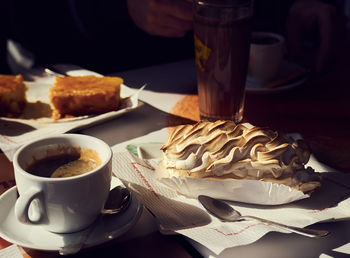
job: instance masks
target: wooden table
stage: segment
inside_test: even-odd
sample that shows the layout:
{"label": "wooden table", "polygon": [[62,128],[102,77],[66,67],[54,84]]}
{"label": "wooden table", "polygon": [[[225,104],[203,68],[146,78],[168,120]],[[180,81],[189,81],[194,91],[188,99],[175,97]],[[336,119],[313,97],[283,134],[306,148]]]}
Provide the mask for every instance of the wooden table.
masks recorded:
{"label": "wooden table", "polygon": [[[247,94],[245,109],[244,120],[254,125],[265,126],[286,132],[297,132],[301,134],[309,145],[317,158],[322,162],[345,173],[350,173],[350,78],[347,65],[350,59],[350,51],[347,52],[334,65],[331,70],[320,76],[312,76],[308,82],[301,86],[292,90],[277,94],[265,95],[259,95]],[[178,235],[172,236],[165,236],[155,231],[149,234],[110,242],[105,245],[81,252],[75,257],[108,257],[115,254],[121,257],[134,257],[142,255],[144,257],[191,257],[199,255],[195,249],[182,237]],[[123,77],[129,86],[136,86],[143,84],[144,80],[148,80],[151,89],[162,84],[160,74],[168,71],[167,81],[178,89],[183,86],[185,92],[188,86],[195,87],[195,77],[191,60],[178,63],[124,72],[116,74]],[[3,154],[0,154],[1,179],[0,186],[0,194],[14,184],[12,165]],[[58,253],[47,253],[33,250],[21,249],[25,257],[57,257]],[[133,113],[123,115],[125,121],[141,119],[147,119],[141,110]],[[11,244],[0,238],[0,249]],[[111,121],[105,124],[106,128],[115,122]],[[89,129],[85,132],[90,134],[94,130]],[[197,119],[191,115],[188,119]]]}

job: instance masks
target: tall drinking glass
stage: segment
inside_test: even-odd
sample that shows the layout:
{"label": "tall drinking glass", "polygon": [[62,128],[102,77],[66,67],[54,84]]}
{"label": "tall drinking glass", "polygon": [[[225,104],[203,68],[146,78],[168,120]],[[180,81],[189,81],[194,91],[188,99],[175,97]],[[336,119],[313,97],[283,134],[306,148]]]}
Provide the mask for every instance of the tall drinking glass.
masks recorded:
{"label": "tall drinking glass", "polygon": [[213,121],[220,119],[232,120],[238,124],[243,118],[243,114],[245,94],[245,85],[248,66],[253,0],[193,0],[194,4],[194,36],[195,54],[200,115],[201,119]]}

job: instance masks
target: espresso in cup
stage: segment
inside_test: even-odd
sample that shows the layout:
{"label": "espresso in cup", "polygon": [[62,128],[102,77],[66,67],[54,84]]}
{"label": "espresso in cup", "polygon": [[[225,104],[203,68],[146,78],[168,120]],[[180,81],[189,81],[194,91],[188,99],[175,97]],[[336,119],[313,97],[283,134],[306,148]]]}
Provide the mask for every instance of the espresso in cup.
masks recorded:
{"label": "espresso in cup", "polygon": [[24,145],[15,152],[13,161],[16,184],[19,196],[15,204],[15,216],[22,223],[41,226],[46,230],[57,233],[69,233],[78,231],[87,227],[97,218],[104,206],[109,194],[112,171],[111,167],[112,151],[106,143],[95,137],[77,134],[63,134],[36,140]]}
{"label": "espresso in cup", "polygon": [[59,152],[56,154],[50,155],[40,160],[36,160],[26,168],[27,172],[36,176],[57,178],[62,177],[67,177],[79,175],[83,174],[92,170],[98,167],[102,162],[96,151],[91,149],[82,148],[78,146],[72,146],[70,147],[66,147],[64,151]]}

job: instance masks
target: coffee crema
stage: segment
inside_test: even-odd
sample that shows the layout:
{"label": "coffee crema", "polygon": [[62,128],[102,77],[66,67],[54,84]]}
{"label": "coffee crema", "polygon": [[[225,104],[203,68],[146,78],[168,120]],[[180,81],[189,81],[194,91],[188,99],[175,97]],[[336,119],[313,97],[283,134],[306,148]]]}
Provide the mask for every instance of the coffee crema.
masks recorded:
{"label": "coffee crema", "polygon": [[77,176],[91,171],[103,163],[102,162],[97,152],[91,149],[86,149],[78,147],[69,147],[66,151],[62,152],[58,152],[55,154],[51,154],[46,157],[42,159],[36,160],[26,168],[26,171],[36,176],[56,178]]}

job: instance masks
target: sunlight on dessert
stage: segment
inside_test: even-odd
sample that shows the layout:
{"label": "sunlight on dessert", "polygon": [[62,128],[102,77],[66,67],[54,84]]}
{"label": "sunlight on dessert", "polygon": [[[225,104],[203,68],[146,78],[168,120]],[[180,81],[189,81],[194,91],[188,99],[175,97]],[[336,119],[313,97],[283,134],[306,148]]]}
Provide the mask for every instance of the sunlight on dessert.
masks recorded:
{"label": "sunlight on dessert", "polygon": [[294,140],[286,135],[279,132],[264,128],[256,127],[249,128],[241,123],[237,125],[231,121],[221,121],[214,122],[202,121],[194,125],[184,125],[176,127],[162,147],[163,155],[161,166],[161,177],[167,177],[176,176],[183,177],[206,178],[214,177],[224,179],[249,179],[267,181],[284,184],[305,192],[311,191],[320,185],[319,175],[310,168],[304,168],[310,157],[310,151],[304,142],[300,140]]}

